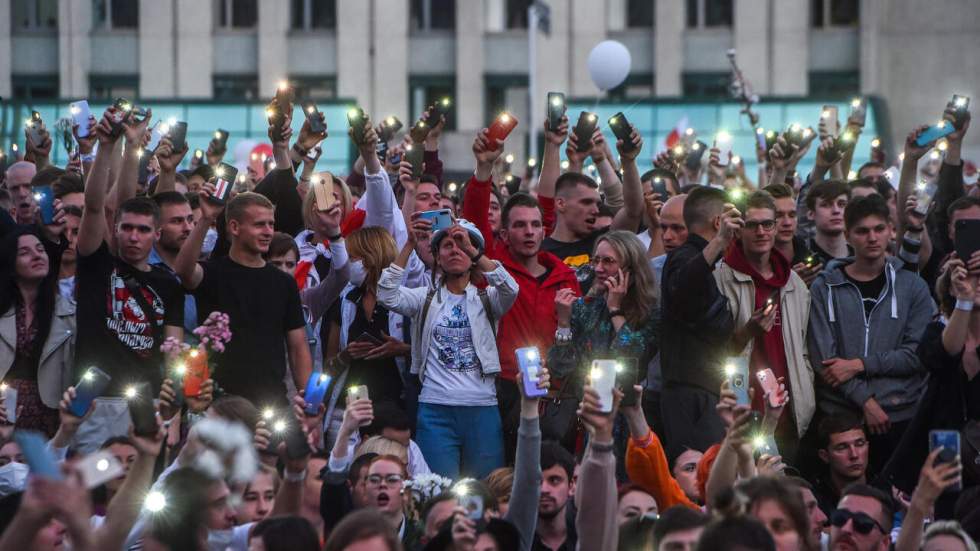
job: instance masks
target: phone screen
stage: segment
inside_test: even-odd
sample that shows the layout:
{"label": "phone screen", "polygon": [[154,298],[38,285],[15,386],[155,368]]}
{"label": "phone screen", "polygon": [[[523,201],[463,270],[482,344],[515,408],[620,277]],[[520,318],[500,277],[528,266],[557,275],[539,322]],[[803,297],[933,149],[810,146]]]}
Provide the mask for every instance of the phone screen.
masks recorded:
{"label": "phone screen", "polygon": [[549,130],[554,131],[560,126],[562,118],[566,112],[565,96],[563,93],[555,92],[548,92],[548,120]]}
{"label": "phone screen", "polygon": [[590,150],[592,146],[592,139],[598,120],[597,116],[593,113],[582,111],[574,130],[577,141],[577,152],[584,152]]}

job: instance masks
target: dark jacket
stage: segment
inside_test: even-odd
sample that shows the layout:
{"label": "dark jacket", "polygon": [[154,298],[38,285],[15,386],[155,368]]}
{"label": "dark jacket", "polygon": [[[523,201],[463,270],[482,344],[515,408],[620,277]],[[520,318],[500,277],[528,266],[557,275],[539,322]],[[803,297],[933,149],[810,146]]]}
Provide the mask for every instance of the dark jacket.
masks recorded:
{"label": "dark jacket", "polygon": [[726,354],[728,342],[734,331],[734,322],[726,297],[719,291],[713,274],[714,266],[706,261],[702,253],[708,242],[703,238],[692,233],[684,244],[669,253],[663,270],[662,283],[663,306],[660,345],[661,364],[664,383],[697,386],[717,396],[723,378],[722,361]]}

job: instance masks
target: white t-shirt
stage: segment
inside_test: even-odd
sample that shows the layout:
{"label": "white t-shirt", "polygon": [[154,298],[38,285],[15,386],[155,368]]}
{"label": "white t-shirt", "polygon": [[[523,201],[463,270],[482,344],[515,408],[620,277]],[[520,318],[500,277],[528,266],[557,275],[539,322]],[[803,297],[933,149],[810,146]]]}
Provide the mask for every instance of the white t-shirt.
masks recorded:
{"label": "white t-shirt", "polygon": [[438,319],[432,329],[422,390],[419,398],[419,402],[439,405],[490,406],[496,405],[494,378],[482,376],[481,363],[472,340],[471,324],[466,311],[466,296],[444,292],[445,301]]}

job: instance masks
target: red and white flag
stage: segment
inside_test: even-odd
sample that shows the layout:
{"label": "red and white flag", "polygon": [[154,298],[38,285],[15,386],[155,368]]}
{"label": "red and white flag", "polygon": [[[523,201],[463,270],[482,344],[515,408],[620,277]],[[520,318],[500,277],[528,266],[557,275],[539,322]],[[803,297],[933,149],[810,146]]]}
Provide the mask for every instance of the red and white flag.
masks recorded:
{"label": "red and white flag", "polygon": [[685,114],[677,123],[672,131],[666,136],[664,145],[661,150],[661,151],[669,149],[680,143],[684,136],[685,132],[688,127],[688,118]]}

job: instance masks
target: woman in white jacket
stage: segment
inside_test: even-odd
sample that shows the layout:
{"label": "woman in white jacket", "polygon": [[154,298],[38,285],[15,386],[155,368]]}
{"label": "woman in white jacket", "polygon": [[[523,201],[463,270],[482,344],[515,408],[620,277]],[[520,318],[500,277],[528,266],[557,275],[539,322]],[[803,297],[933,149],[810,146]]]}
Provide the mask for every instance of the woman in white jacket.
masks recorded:
{"label": "woman in white jacket", "polygon": [[[430,241],[436,266],[435,284],[430,288],[408,288],[401,285],[405,266],[418,241],[428,234],[432,224],[416,215],[407,240],[395,262],[382,272],[378,285],[378,300],[388,309],[411,319],[412,373],[417,373],[422,383],[417,420],[416,440],[433,472],[455,479],[462,475],[482,478],[504,463],[501,424],[496,404],[495,379],[500,370],[495,334],[497,322],[512,305],[518,294],[518,284],[499,263],[483,256],[484,242],[478,228],[463,219],[453,225],[435,232]],[[489,285],[480,290],[471,282],[478,271]]]}

